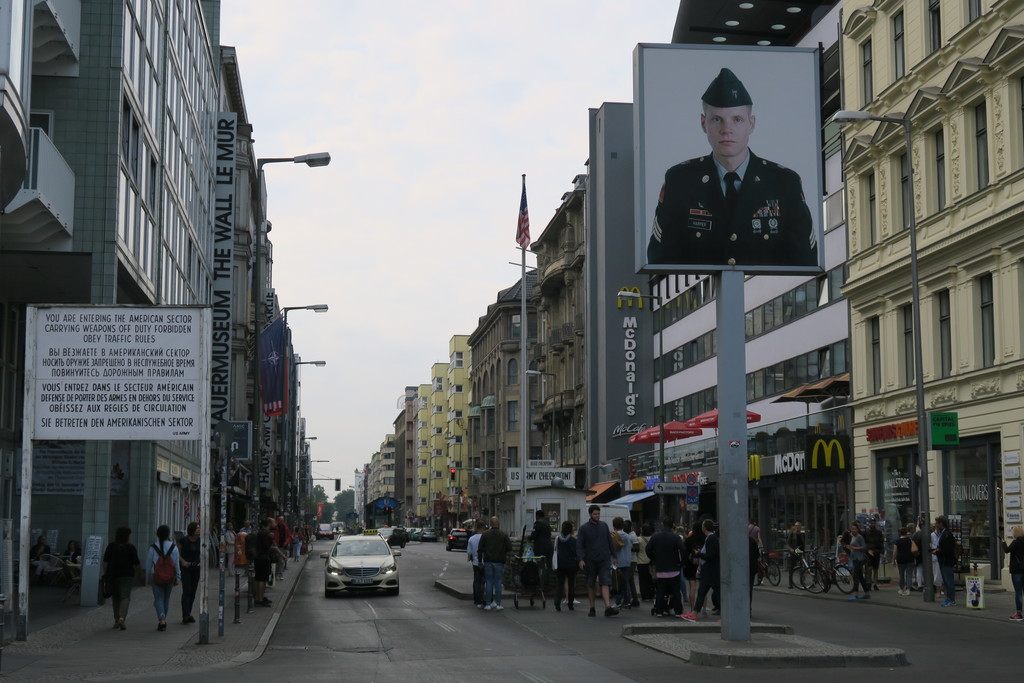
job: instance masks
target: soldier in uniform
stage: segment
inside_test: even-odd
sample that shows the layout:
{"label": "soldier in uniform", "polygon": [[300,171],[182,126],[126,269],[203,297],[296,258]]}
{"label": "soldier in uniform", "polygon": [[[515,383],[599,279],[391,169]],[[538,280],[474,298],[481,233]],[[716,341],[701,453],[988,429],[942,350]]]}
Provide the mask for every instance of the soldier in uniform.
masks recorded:
{"label": "soldier in uniform", "polygon": [[817,248],[811,215],[803,195],[800,178],[796,172],[757,156],[748,147],[749,138],[756,127],[751,98],[742,83],[729,69],[723,68],[702,96],[701,126],[711,146],[712,154],[682,162],[668,169],[658,200],[652,236],[648,246],[648,261],[652,264],[704,264],[730,266],[797,265],[812,266],[817,265]]}

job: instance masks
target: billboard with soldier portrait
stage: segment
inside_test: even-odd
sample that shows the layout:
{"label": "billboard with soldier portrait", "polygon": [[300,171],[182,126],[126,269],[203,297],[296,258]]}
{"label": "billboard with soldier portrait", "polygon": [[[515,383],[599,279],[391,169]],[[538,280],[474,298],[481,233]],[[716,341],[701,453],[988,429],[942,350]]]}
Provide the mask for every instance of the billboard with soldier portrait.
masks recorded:
{"label": "billboard with soldier portrait", "polygon": [[634,91],[636,252],[638,272],[699,273],[733,270],[754,274],[808,274],[822,272],[822,188],[821,117],[818,50],[805,48],[758,48],[639,44],[634,53]]}

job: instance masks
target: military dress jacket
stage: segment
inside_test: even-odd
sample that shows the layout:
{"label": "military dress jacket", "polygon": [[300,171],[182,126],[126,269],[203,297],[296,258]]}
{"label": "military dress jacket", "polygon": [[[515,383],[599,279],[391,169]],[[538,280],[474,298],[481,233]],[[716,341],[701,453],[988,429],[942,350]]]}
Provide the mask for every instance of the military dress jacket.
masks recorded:
{"label": "military dress jacket", "polygon": [[778,164],[758,157],[751,150],[750,159],[733,208],[728,205],[711,155],[685,161],[668,169],[657,205],[653,232],[648,247],[648,261],[652,264],[686,264],[728,266],[798,265],[811,266],[817,265],[817,248],[811,215],[803,195],[800,178],[797,173]]}

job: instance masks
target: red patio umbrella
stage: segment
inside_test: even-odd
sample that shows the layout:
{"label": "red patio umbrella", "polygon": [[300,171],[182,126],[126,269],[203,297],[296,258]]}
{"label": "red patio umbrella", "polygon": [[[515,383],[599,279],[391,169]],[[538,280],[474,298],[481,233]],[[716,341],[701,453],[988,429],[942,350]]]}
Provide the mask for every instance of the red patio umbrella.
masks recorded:
{"label": "red patio umbrella", "polygon": [[[703,435],[702,429],[698,427],[689,426],[677,421],[671,421],[664,424],[664,431],[666,441],[676,440],[689,437]],[[653,426],[635,434],[629,437],[628,443],[660,443],[660,430],[659,426]]]}
{"label": "red patio umbrella", "polygon": [[[718,409],[712,409],[685,422],[683,426],[694,428],[713,428],[717,429],[719,425]],[[746,413],[746,423],[756,422],[761,420],[761,415],[748,410]]]}

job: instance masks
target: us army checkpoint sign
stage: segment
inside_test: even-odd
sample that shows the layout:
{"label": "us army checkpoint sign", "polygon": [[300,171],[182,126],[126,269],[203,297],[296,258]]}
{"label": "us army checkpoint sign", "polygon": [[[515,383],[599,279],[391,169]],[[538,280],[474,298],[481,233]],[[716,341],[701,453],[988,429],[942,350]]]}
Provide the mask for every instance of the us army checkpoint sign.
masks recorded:
{"label": "us army checkpoint sign", "polygon": [[27,307],[26,344],[26,409],[32,409],[30,424],[33,439],[76,440],[194,440],[202,438],[201,425],[209,414],[210,309],[197,307],[81,306]]}

